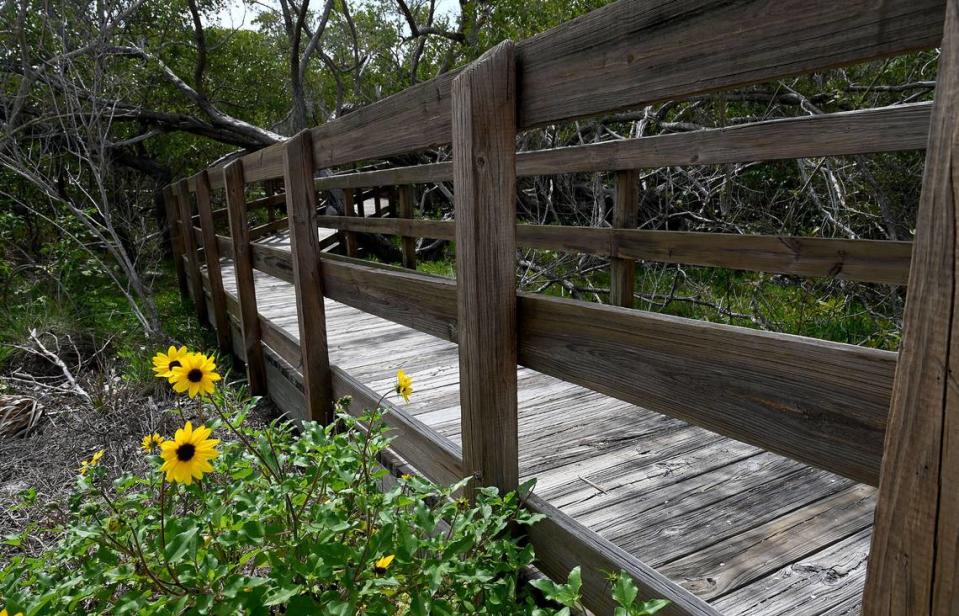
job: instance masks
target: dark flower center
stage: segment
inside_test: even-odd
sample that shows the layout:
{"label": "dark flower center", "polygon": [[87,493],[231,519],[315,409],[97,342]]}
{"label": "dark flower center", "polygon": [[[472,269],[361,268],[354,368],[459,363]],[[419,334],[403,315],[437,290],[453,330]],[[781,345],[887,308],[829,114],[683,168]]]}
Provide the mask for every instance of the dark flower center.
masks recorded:
{"label": "dark flower center", "polygon": [[178,360],[173,360],[169,362],[168,366],[168,370],[172,370],[173,368],[182,366],[181,362]]}
{"label": "dark flower center", "polygon": [[179,446],[176,451],[177,458],[181,461],[185,462],[189,461],[194,457],[195,453],[195,445],[187,443]]}
{"label": "dark flower center", "polygon": [[187,376],[188,380],[194,383],[198,383],[202,381],[203,376],[203,372],[199,369],[194,368],[190,370]]}

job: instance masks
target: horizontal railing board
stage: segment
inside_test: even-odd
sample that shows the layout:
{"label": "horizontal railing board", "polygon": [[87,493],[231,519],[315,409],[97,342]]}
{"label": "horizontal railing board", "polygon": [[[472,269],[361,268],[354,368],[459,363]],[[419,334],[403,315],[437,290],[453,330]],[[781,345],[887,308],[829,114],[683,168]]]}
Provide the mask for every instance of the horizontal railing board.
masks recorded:
{"label": "horizontal railing board", "polygon": [[772,272],[803,276],[835,277],[859,281],[903,285],[907,283],[911,257],[912,243],[901,241],[867,240],[852,240],[828,238],[634,230],[609,230],[612,243],[611,253],[616,257],[753,271]]}
{"label": "horizontal railing board", "polygon": [[[725,0],[679,0],[673,1],[621,0],[517,44],[517,79],[520,129],[640,106],[667,99],[682,98],[935,46],[940,43],[945,5],[944,0],[856,0],[810,3],[803,0],[729,2]],[[451,142],[450,87],[455,71],[415,86],[313,129],[314,161],[317,168],[328,168],[356,161],[387,157]],[[282,177],[282,145],[274,145],[243,157],[247,182]],[[219,167],[210,169],[211,175],[221,175]]]}
{"label": "horizontal railing board", "polygon": [[[577,252],[600,256],[777,273],[814,277],[832,277],[867,282],[902,285],[907,283],[912,247],[911,242],[875,240],[862,240],[785,236],[750,235],[518,224],[516,228],[517,244],[523,247]],[[455,222],[445,221],[393,219],[368,219],[338,216],[318,216],[318,224],[323,227],[359,232],[380,233],[448,240],[455,240]]]}
{"label": "horizontal railing board", "polygon": [[518,154],[517,174],[529,176],[579,172],[593,172],[678,166],[703,165],[849,155],[924,149],[928,138],[931,102],[906,105],[766,121],[733,126],[534,151]]}
{"label": "horizontal railing board", "polygon": [[249,238],[252,242],[260,238],[288,228],[289,224],[288,218],[284,218],[265,223],[251,228],[249,230]]}
{"label": "horizontal railing board", "polygon": [[731,2],[724,0],[693,0],[657,1],[614,2],[521,43],[517,46],[520,126],[526,127],[711,92],[940,45],[943,28],[945,2],[941,0],[847,0],[840,2],[797,0],[758,0]]}
{"label": "horizontal railing board", "polygon": [[519,350],[521,363],[538,371],[691,423],[870,485],[877,485],[896,354],[807,338],[763,332],[614,307],[538,296],[521,296],[519,306]]}
{"label": "horizontal railing board", "polygon": [[315,179],[316,190],[326,190],[334,188],[362,188],[382,186],[390,186],[425,183],[433,183],[452,180],[452,162],[442,162],[420,165],[383,169],[371,171],[333,175]]}
{"label": "horizontal railing board", "polygon": [[[685,421],[870,485],[877,485],[896,354],[891,352],[571,300],[519,294],[519,362],[531,369]],[[332,299],[443,339],[456,341],[456,288],[453,280],[344,259],[323,256],[323,280]],[[254,248],[255,267],[265,263],[268,273],[288,271],[289,253],[281,250]]]}
{"label": "horizontal railing board", "polygon": [[[765,121],[728,127],[652,136],[517,153],[517,176],[535,176],[565,173],[596,172],[675,166],[701,165],[846,155],[924,149],[927,142],[931,103],[917,103],[905,105]],[[317,189],[370,187],[452,181],[452,163],[445,162],[337,175],[316,179]]]}

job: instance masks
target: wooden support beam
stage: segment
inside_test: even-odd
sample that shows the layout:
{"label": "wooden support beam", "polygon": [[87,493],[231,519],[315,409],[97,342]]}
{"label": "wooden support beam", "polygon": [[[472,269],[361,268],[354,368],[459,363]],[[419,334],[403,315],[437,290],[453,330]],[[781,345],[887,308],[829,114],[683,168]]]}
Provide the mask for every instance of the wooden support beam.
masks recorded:
{"label": "wooden support beam", "polygon": [[[413,219],[414,213],[415,191],[413,185],[404,185],[397,187],[398,197],[396,212],[397,218],[404,219]],[[402,235],[401,240],[402,263],[404,267],[416,270],[416,241],[414,237],[406,235]]]}
{"label": "wooden support beam", "polygon": [[326,424],[333,421],[333,393],[327,343],[325,310],[321,271],[320,250],[316,220],[317,199],[313,183],[313,146],[310,131],[305,131],[286,141],[283,165],[291,244],[293,271],[299,329],[306,412],[304,418]]}
{"label": "wooden support beam", "polygon": [[[361,190],[355,190],[351,187],[344,190],[344,216],[352,218],[357,218],[356,205],[357,196],[362,194]],[[358,253],[357,240],[356,232],[347,230],[341,232],[344,238],[345,250],[347,256],[352,257],[356,257]]]}
{"label": "wooden support beam", "polygon": [[465,470],[478,479],[467,488],[471,494],[478,485],[495,486],[501,490],[516,489],[518,482],[517,379],[516,373],[517,341],[515,258],[515,184],[516,96],[514,46],[509,40],[494,47],[462,71],[453,83],[452,110],[457,264],[461,425]]}
{"label": "wooden support beam", "polygon": [[266,393],[266,378],[264,358],[261,343],[262,336],[258,314],[246,203],[242,160],[237,160],[225,165],[223,172],[223,177],[233,249],[233,259],[239,309],[239,322],[242,335],[247,377],[251,395],[262,395]]}
{"label": "wooden support beam", "polygon": [[187,261],[187,272],[190,283],[196,315],[201,324],[208,324],[208,315],[206,307],[201,273],[199,264],[198,251],[192,223],[192,214],[191,199],[187,180],[182,180],[176,184],[176,195],[179,207],[181,231],[180,235],[182,240],[183,251]]}
{"label": "wooden support beam", "polygon": [[224,352],[229,352],[231,348],[231,328],[227,310],[225,290],[223,286],[218,243],[216,237],[216,231],[211,202],[211,191],[207,172],[203,170],[197,179],[196,186],[196,199],[203,239],[204,253],[211,294],[214,319],[213,323],[219,348]]}
{"label": "wooden support beam", "polygon": [[183,260],[184,250],[178,222],[178,201],[170,184],[163,188],[163,199],[171,254],[173,259],[175,271],[182,298],[189,297],[189,285]]}
{"label": "wooden support beam", "polygon": [[[636,193],[637,185],[637,173],[633,170],[626,170],[615,173],[615,189],[613,217],[613,227],[619,229],[635,229],[637,225],[638,213],[638,202]],[[613,258],[610,263],[610,304],[631,308],[633,304],[633,298],[635,279],[635,261],[631,259]]]}
{"label": "wooden support beam", "polygon": [[956,387],[956,375],[959,370],[959,293],[957,289],[959,249],[956,226],[959,221],[959,74],[959,0],[948,1],[927,155],[914,244],[899,362],[893,389],[864,599],[864,614],[872,616],[916,615],[950,615],[959,613],[959,458],[959,391]]}
{"label": "wooden support beam", "polygon": [[381,214],[382,210],[380,188],[376,188],[374,195],[374,213],[378,218]]}

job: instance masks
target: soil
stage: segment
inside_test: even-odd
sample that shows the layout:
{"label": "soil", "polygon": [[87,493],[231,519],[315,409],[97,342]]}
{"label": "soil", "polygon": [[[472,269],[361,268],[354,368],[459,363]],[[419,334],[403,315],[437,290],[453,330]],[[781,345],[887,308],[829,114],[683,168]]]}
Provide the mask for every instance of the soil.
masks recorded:
{"label": "soil", "polygon": [[[35,397],[43,411],[43,419],[23,438],[0,438],[0,569],[16,554],[37,555],[57,537],[51,529],[64,519],[67,511],[66,501],[74,491],[80,463],[102,449],[106,451],[100,463],[113,477],[125,472],[142,472],[148,469],[149,461],[140,448],[143,436],[156,433],[169,438],[187,419],[197,424],[196,404],[184,403],[178,411],[177,400],[166,384],[160,380],[151,384],[129,384],[114,376],[94,373],[84,375],[78,380],[94,400],[90,403],[75,395],[48,392],[38,388],[18,387],[1,392]],[[277,411],[269,402],[261,401],[247,419],[246,426],[263,425],[277,415]],[[16,547],[4,543],[2,538],[21,533],[29,527],[29,540]],[[15,506],[22,501],[20,494],[31,488],[36,491],[36,501],[30,506],[22,508]],[[217,434],[218,438],[228,440],[228,434]]]}

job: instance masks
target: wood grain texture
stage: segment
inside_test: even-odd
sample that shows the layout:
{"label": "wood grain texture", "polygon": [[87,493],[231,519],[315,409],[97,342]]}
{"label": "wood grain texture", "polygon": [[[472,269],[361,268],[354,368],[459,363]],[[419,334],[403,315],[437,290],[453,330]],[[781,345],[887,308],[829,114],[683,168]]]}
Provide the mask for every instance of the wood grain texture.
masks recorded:
{"label": "wood grain texture", "polygon": [[262,395],[266,393],[266,381],[265,362],[261,345],[261,331],[258,313],[249,230],[242,160],[238,160],[224,166],[223,177],[233,249],[232,254],[238,304],[238,317],[242,339],[243,354],[250,391],[252,395]]}
{"label": "wood grain texture", "polygon": [[521,43],[516,53],[520,68],[519,125],[523,128],[730,88],[938,45],[941,36],[944,2],[940,0],[897,1],[883,0],[849,0],[842,2],[795,0],[729,2],[725,0],[680,0],[668,2],[628,1],[610,4]]}
{"label": "wood grain texture", "polygon": [[[637,173],[633,170],[626,170],[615,173],[615,183],[614,206],[612,225],[617,229],[636,229],[638,222]],[[633,307],[634,300],[633,296],[635,283],[635,260],[613,257],[610,264],[610,304],[629,308]]]}
{"label": "wood grain texture", "polygon": [[164,204],[164,212],[166,219],[166,228],[170,250],[181,295],[184,299],[189,296],[189,289],[187,275],[182,258],[184,251],[180,234],[180,226],[178,220],[178,202],[172,187],[168,185],[161,190]]}
{"label": "wood grain texture", "polygon": [[192,292],[195,313],[201,324],[208,324],[208,320],[199,262],[196,238],[192,224],[192,209],[190,192],[186,181],[182,180],[175,185],[176,195],[180,214],[181,238],[190,288]]}
{"label": "wood grain texture", "polygon": [[906,284],[911,258],[911,243],[876,240],[852,240],[828,238],[732,234],[534,225],[517,225],[517,243],[523,247],[571,251],[617,258],[778,273],[814,277],[833,277],[859,281],[892,284]]}
{"label": "wood grain texture", "polygon": [[905,314],[899,366],[894,385],[864,602],[864,613],[871,615],[918,614],[956,614],[959,604],[959,495],[955,486],[959,476],[959,400],[954,377],[959,361],[959,320],[956,315],[957,295],[957,232],[959,201],[959,2],[949,0],[923,183]]}
{"label": "wood grain texture", "polygon": [[[397,217],[400,219],[412,219],[414,215],[415,192],[412,186],[408,185],[398,186],[397,193]],[[416,268],[416,241],[414,237],[406,235],[401,235],[401,243],[402,263],[404,267],[415,270]]]}
{"label": "wood grain texture", "polygon": [[230,351],[232,346],[231,331],[228,318],[225,294],[220,266],[220,254],[211,202],[211,191],[207,172],[203,171],[198,176],[196,186],[196,199],[203,239],[204,257],[207,266],[206,273],[210,283],[212,311],[213,317],[212,321],[220,350],[226,352]]}
{"label": "wood grain texture", "polygon": [[[348,188],[344,190],[345,197],[344,202],[344,216],[347,218],[357,218],[356,203],[357,196],[355,190]],[[342,232],[344,240],[346,255],[349,257],[356,257],[358,253],[357,240],[356,234],[351,231],[347,230]]]}
{"label": "wood grain texture", "polygon": [[621,258],[667,262],[817,277],[833,277],[851,280],[891,284],[906,284],[911,260],[912,243],[877,240],[852,240],[810,237],[747,235],[636,230],[612,230],[613,254]]}
{"label": "wood grain texture", "polygon": [[284,180],[291,242],[292,264],[301,346],[306,418],[326,424],[333,421],[333,395],[327,343],[319,242],[316,220],[316,196],[312,180],[314,166],[312,158],[313,146],[309,131],[305,131],[287,141],[284,158]]}
{"label": "wood grain texture", "polygon": [[[464,466],[482,486],[494,486],[505,492],[518,486],[518,448],[516,363],[517,352],[515,252],[516,188],[515,170],[516,94],[514,45],[507,40],[487,52],[458,75],[453,84],[453,155],[457,254],[456,258],[459,342],[461,424]],[[469,485],[468,493],[476,488],[476,484]]]}
{"label": "wood grain texture", "polygon": [[522,294],[519,303],[519,359],[522,364],[539,371],[706,428],[871,485],[877,484],[891,384],[896,362],[896,354],[801,337],[764,332],[576,301]]}
{"label": "wood grain texture", "polygon": [[250,228],[249,235],[252,241],[270,235],[287,228],[289,223],[288,218],[285,217],[280,219],[275,220],[264,223],[255,227]]}
{"label": "wood grain texture", "polygon": [[658,613],[676,616],[680,615],[721,616],[719,612],[626,552],[576,522],[557,508],[535,495],[531,495],[526,504],[534,512],[545,514],[546,518],[526,531],[536,551],[538,568],[554,579],[564,580],[574,566],[581,566],[583,582],[582,594],[584,603],[596,614],[612,614],[615,606],[610,595],[611,587],[605,572],[626,571],[635,581],[641,597],[667,598],[674,603]]}

